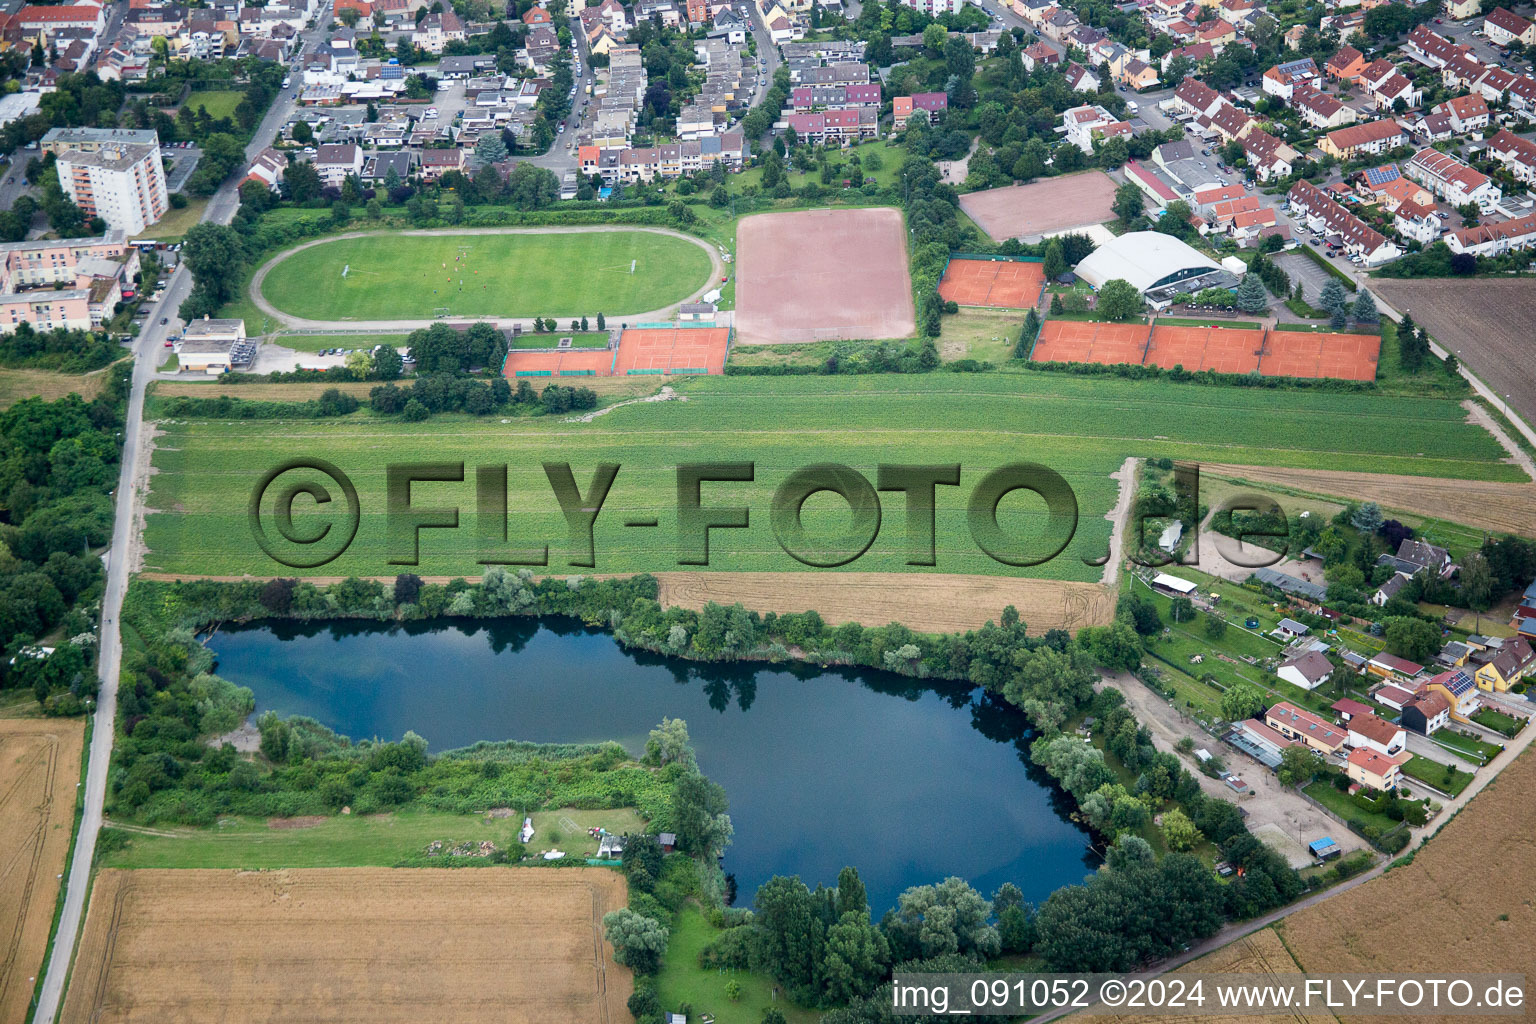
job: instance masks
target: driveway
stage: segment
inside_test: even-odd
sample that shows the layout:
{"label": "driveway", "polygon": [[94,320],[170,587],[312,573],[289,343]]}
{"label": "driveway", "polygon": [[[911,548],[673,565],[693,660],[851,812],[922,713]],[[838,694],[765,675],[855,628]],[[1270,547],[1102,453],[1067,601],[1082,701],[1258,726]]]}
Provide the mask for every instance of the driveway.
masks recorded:
{"label": "driveway", "polygon": [[1188,735],[1197,746],[1219,757],[1248,784],[1253,795],[1240,800],[1222,781],[1201,774],[1193,757],[1178,754],[1198,781],[1204,794],[1237,804],[1248,813],[1247,825],[1256,836],[1283,855],[1293,867],[1304,867],[1315,863],[1306,849],[1306,843],[1330,835],[1346,854],[1365,847],[1364,841],[1335,820],[1313,807],[1295,791],[1282,786],[1267,768],[1204,731],[1202,727],[1128,673],[1106,675],[1104,682],[1121,690],[1130,709],[1152,733],[1157,749],[1174,751],[1179,740]]}

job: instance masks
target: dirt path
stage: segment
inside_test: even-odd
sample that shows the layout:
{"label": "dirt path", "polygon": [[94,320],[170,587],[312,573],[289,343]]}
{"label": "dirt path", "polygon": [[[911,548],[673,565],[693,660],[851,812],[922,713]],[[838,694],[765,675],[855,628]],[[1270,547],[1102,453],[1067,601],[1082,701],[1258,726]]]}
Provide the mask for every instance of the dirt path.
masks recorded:
{"label": "dirt path", "polygon": [[1201,465],[1202,474],[1251,483],[1260,488],[1267,484],[1321,497],[1337,496],[1376,501],[1388,512],[1406,512],[1415,516],[1448,521],[1490,531],[1536,537],[1536,483],[1510,483],[1310,469],[1294,469],[1212,463]]}
{"label": "dirt path", "polygon": [[1489,431],[1508,453],[1512,462],[1520,467],[1532,480],[1536,480],[1536,463],[1526,451],[1519,447],[1515,442],[1485,408],[1470,399],[1460,403],[1468,412],[1472,420]]}
{"label": "dirt path", "polygon": [[663,386],[656,394],[622,401],[591,412],[579,417],[566,418],[563,422],[578,423],[588,423],[619,408],[630,405],[640,403],[671,401],[686,401],[687,397],[677,392],[670,386]]}
{"label": "dirt path", "polygon": [[1122,566],[1124,544],[1136,483],[1139,460],[1133,457],[1126,459],[1119,469],[1110,476],[1120,483],[1116,506],[1103,517],[1112,522],[1109,559],[1105,566],[1102,582],[1105,587],[1112,591],[1116,588]]}
{"label": "dirt path", "polygon": [[146,422],[139,434],[140,443],[132,454],[135,464],[133,485],[138,491],[134,506],[134,517],[133,526],[129,533],[129,546],[126,563],[131,574],[143,570],[145,551],[144,535],[147,515],[152,511],[147,506],[152,476],[158,472],[152,463],[156,440],[163,432],[152,422]]}
{"label": "dirt path", "polygon": [[638,322],[667,320],[681,303],[697,301],[727,274],[719,253],[708,241],[676,230],[646,226],[589,226],[420,229],[395,232],[348,232],[309,241],[284,251],[265,262],[254,274],[249,291],[252,301],[264,313],[290,329],[327,330],[342,328],[359,331],[404,332],[430,327],[435,323],[464,323],[487,322],[501,328],[521,327],[531,330],[532,318],[447,317],[438,319],[320,321],[295,317],[278,310],[262,294],[262,285],[268,273],[279,263],[299,251],[334,241],[380,235],[431,236],[435,235],[558,234],[562,233],[639,231],[666,235],[693,243],[709,254],[712,270],[710,277],[694,292],[680,301],[657,310],[642,312],[604,313],[610,318],[618,316]]}
{"label": "dirt path", "polygon": [[[1199,559],[1196,566],[1200,571],[1239,583],[1246,581],[1254,572],[1254,568],[1230,561],[1222,549],[1253,564],[1267,563],[1274,556],[1274,552],[1220,534],[1211,526],[1216,512],[1212,510],[1200,525],[1197,550]],[[1322,564],[1314,560],[1299,561],[1295,559],[1287,558],[1266,566],[1277,571],[1300,578],[1316,577],[1320,581],[1323,573]]]}

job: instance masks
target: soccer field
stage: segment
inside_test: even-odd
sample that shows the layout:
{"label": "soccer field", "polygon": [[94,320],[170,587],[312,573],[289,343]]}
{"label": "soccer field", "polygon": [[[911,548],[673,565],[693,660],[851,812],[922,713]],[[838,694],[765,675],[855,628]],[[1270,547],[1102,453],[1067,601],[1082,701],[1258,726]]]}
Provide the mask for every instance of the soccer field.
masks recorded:
{"label": "soccer field", "polygon": [[442,310],[451,315],[593,317],[600,311],[610,318],[655,310],[681,301],[706,284],[711,271],[710,257],[694,242],[658,232],[629,230],[608,232],[561,232],[518,234],[383,234],[341,239],[298,250],[272,267],[261,286],[262,294],[282,312],[313,320],[429,319]]}
{"label": "soccer field", "polygon": [[[348,550],[333,562],[297,575],[391,575],[404,569],[388,563],[385,505],[386,465],[411,462],[464,462],[464,482],[417,484],[411,496],[416,506],[460,508],[460,528],[422,530],[418,574],[476,576],[476,465],[508,465],[508,548],[549,547],[548,571],[647,572],[696,568],[678,563],[677,464],[751,460],[756,468],[753,482],[704,484],[703,505],[748,507],[750,527],[711,531],[709,570],[803,572],[780,547],[768,516],[774,490],[794,469],[826,462],[846,463],[874,483],[878,464],[961,464],[961,486],[937,488],[937,566],[909,568],[905,497],[882,493],[883,517],[872,547],[845,567],[848,571],[965,573],[1093,582],[1101,570],[1082,561],[1105,554],[1117,484],[1109,477],[1128,456],[1165,456],[1243,464],[1343,469],[1499,480],[1519,478],[1492,437],[1470,424],[1454,401],[1413,402],[1343,393],[1251,390],[1031,374],[927,375],[844,378],[698,378],[678,384],[688,401],[632,404],[586,424],[550,417],[499,420],[444,415],[416,425],[359,414],[337,420],[216,422],[179,420],[163,425],[154,460],[145,570],[178,573],[276,575],[290,572],[258,550],[246,517],[247,502],[262,475],[289,458],[326,459],[350,477],[359,495],[360,527]],[[973,541],[965,507],[973,487],[992,469],[1017,461],[1036,461],[1062,474],[1076,493],[1080,519],[1065,554],[1042,565],[1019,569],[991,560]],[[598,461],[621,464],[595,525],[595,567],[569,570],[566,525],[541,464],[569,461],[577,486],[586,494]],[[1044,533],[1043,503],[1020,492],[1003,498],[998,520],[1008,534],[1037,539]],[[847,504],[823,492],[805,504],[807,529],[822,538],[849,533]],[[314,504],[295,504],[297,531],[314,534]]]}

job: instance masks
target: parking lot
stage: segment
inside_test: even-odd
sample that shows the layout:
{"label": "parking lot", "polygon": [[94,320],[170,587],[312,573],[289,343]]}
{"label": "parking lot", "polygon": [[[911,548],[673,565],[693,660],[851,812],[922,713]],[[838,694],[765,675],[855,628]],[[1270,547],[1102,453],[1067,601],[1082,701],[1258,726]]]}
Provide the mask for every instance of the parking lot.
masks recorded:
{"label": "parking lot", "polygon": [[202,154],[201,150],[194,145],[166,144],[161,146],[161,158],[163,163],[168,166],[166,187],[168,192],[172,193],[180,191],[195,170]]}
{"label": "parking lot", "polygon": [[[1271,261],[1286,272],[1292,282],[1301,281],[1304,287],[1304,300],[1315,306],[1323,289],[1332,277],[1325,269],[1300,252],[1291,252],[1274,255]],[[1310,237],[1306,237],[1303,244],[1310,244]]]}

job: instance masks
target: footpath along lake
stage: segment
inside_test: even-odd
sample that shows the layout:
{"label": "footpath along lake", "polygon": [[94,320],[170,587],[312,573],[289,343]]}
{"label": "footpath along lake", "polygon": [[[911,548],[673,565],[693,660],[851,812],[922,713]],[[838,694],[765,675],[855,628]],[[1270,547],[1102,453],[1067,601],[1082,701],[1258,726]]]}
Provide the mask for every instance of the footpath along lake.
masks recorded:
{"label": "footpath along lake", "polygon": [[726,789],[736,833],[723,865],[737,877],[742,906],[769,876],[799,874],[809,886],[832,885],[845,863],[859,867],[877,918],[905,888],[958,874],[989,896],[1001,882],[1013,881],[1036,903],[1062,884],[1078,882],[1097,865],[1085,831],[1065,818],[1066,803],[1027,762],[1028,724],[1017,710],[966,685],[931,685],[887,673],[754,663],[706,664],[626,651],[608,635],[565,620],[506,619],[488,623],[436,622],[389,626],[348,622],[268,625],[219,631],[210,642],[221,676],[254,690],[257,710],[310,716],[345,736],[394,739],[413,729],[437,752],[488,739],[570,743],[616,740],[638,755],[648,733],[663,717],[686,718],[701,769]]}

